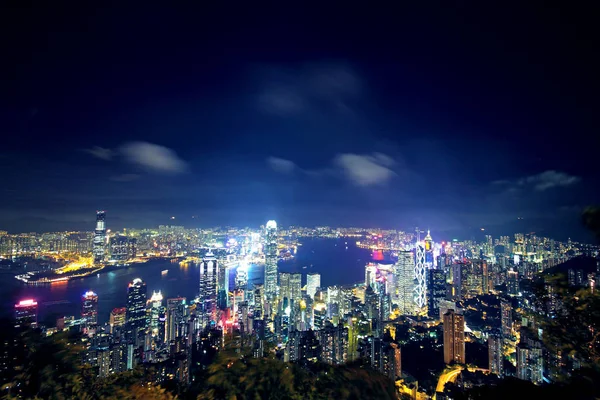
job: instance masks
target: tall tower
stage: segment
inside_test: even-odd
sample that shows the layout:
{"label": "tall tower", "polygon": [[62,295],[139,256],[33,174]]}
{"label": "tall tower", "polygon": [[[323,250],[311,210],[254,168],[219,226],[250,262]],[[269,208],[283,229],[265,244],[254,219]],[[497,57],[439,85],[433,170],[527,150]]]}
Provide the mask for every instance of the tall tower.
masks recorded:
{"label": "tall tower", "polygon": [[502,334],[503,338],[508,338],[512,337],[512,306],[510,302],[506,300],[502,299],[500,304],[501,314],[501,326]]}
{"label": "tall tower", "polygon": [[412,252],[406,251],[398,253],[398,259],[393,268],[394,274],[394,282],[395,288],[392,299],[394,303],[398,306],[400,314],[405,315],[413,315],[415,310],[414,295],[414,277],[415,261]]}
{"label": "tall tower", "polygon": [[278,275],[277,258],[277,226],[276,221],[271,220],[266,223],[264,252],[265,254],[265,282],[264,287],[266,300],[271,304],[273,311],[275,308],[273,303],[277,296],[277,279]]}
{"label": "tall tower", "polygon": [[31,299],[21,301],[15,305],[15,328],[27,328],[31,327],[33,328],[37,327],[37,318],[38,304],[35,300]]}
{"label": "tall tower", "polygon": [[174,298],[167,299],[167,314],[165,338],[167,343],[169,343],[181,335],[185,324],[185,314],[186,298],[182,297]]}
{"label": "tall tower", "polygon": [[418,228],[416,228],[416,237],[415,254],[416,258],[415,263],[414,275],[416,283],[415,290],[415,303],[419,311],[426,305],[426,276],[425,253],[425,248],[423,243],[420,239],[420,232]]}
{"label": "tall tower", "polygon": [[92,291],[87,291],[82,297],[82,308],[81,317],[86,320],[85,324],[87,328],[97,325],[98,321],[98,298],[97,294]]}
{"label": "tall tower", "polygon": [[121,308],[115,308],[111,311],[109,319],[110,333],[116,335],[117,333],[121,333],[120,331],[125,324],[126,318],[126,308],[125,307]]}
{"label": "tall tower", "polygon": [[313,299],[317,291],[321,284],[320,282],[320,278],[321,278],[319,273],[311,273],[307,274],[307,295]]}
{"label": "tall tower", "polygon": [[433,318],[439,319],[440,311],[439,303],[446,298],[446,275],[444,271],[440,269],[429,269],[427,272],[427,286],[428,308],[428,315]]}
{"label": "tall tower", "polygon": [[465,363],[465,358],[464,321],[464,316],[456,313],[454,310],[450,309],[443,315],[443,329],[444,331],[443,335],[444,341],[444,363],[449,364],[452,362],[463,364]]}
{"label": "tall tower", "polygon": [[488,338],[488,351],[489,367],[489,371],[503,378],[504,373],[503,362],[502,336],[497,334],[491,334]]}
{"label": "tall tower", "polygon": [[248,265],[245,261],[241,261],[239,265],[236,270],[235,281],[235,288],[238,289],[246,290],[248,287]]}
{"label": "tall tower", "polygon": [[279,277],[280,287],[279,296],[280,306],[283,310],[290,305],[291,301],[291,288],[290,283],[291,277],[291,273],[287,272],[279,273]]}
{"label": "tall tower", "polygon": [[140,335],[146,330],[146,311],[147,289],[146,284],[141,279],[137,278],[128,284],[127,299],[126,322],[128,329],[132,336],[129,340],[137,342],[140,338]]}
{"label": "tall tower", "polygon": [[428,268],[432,268],[433,266],[434,261],[433,256],[433,240],[430,234],[430,230],[428,230],[426,236],[423,241],[425,250],[425,262]]}
{"label": "tall tower", "polygon": [[[164,342],[164,316],[165,312],[164,308],[162,304],[163,298],[161,291],[153,292],[153,293],[148,303],[150,318],[149,322],[150,324],[150,332],[152,337],[156,340],[160,342]],[[160,320],[162,316],[163,321]]]}
{"label": "tall tower", "polygon": [[217,284],[219,272],[219,268],[217,260],[212,252],[210,250],[205,256],[200,266],[199,304],[199,315],[200,325],[202,330],[212,323],[217,324]]}
{"label": "tall tower", "polygon": [[302,291],[301,293],[302,285],[301,286],[302,279],[302,275],[299,273],[292,273],[290,276],[290,294],[291,298],[294,302],[294,304],[298,304],[302,298]]}
{"label": "tall tower", "polygon": [[106,236],[105,215],[105,211],[97,211],[96,222],[96,227],[94,233],[93,245],[93,249],[94,263],[97,264],[103,263],[105,261],[106,249]]}

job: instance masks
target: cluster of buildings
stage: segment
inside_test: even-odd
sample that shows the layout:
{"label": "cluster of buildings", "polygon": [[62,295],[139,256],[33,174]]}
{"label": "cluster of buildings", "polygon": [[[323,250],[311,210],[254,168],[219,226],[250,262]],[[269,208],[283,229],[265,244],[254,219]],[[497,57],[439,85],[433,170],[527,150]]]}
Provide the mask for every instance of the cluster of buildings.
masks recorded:
{"label": "cluster of buildings", "polygon": [[[236,332],[236,343],[251,350],[254,357],[262,357],[273,349],[282,360],[307,365],[318,361],[335,365],[359,360],[395,380],[408,379],[402,364],[402,349],[426,337],[439,344],[440,362],[451,365],[468,363],[467,342],[488,347],[488,364],[477,366],[500,377],[510,375],[536,383],[553,380],[551,364],[560,362],[549,357],[536,322],[527,317],[534,304],[526,283],[544,271],[579,255],[597,255],[598,248],[570,242],[562,243],[532,235],[515,235],[513,242],[506,235],[494,240],[489,234],[483,242],[467,241],[434,242],[429,231],[411,233],[353,228],[333,229],[328,227],[279,229],[275,221],[269,221],[258,232],[250,229],[189,230],[176,226],[162,226],[148,237],[142,232],[108,235],[104,213],[99,211],[90,249],[96,264],[119,258],[129,259],[142,249],[143,253],[197,255],[196,263],[200,273],[197,296],[189,299],[181,297],[164,299],[160,291],[149,293],[144,282],[137,278],[127,285],[125,306],[111,311],[109,326],[98,325],[98,297],[93,291],[83,294],[80,318],[66,317],[58,321],[56,330],[75,329],[84,333],[88,347],[85,360],[97,369],[100,376],[127,370],[141,364],[154,366],[158,380],[173,379],[189,384],[191,366],[199,365],[195,355],[218,351],[229,333]],[[373,260],[365,264],[365,281],[349,285],[323,286],[319,273],[300,274],[279,271],[278,262],[284,253],[290,252],[298,238],[305,237],[356,238],[357,246],[373,249]],[[35,326],[37,302],[26,299],[15,306],[16,325],[20,327]],[[572,285],[595,287],[600,274],[572,268],[568,273]],[[258,282],[248,280],[248,262],[264,264],[264,278]],[[402,325],[410,327],[408,339],[397,334]]]}

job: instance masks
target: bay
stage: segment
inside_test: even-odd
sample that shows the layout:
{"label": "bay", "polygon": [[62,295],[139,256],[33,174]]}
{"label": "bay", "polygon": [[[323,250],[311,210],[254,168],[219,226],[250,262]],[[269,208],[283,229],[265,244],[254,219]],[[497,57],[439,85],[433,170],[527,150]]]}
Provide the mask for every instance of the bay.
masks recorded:
{"label": "bay", "polygon": [[[108,321],[110,311],[115,307],[125,307],[127,284],[136,278],[141,278],[147,285],[149,297],[153,291],[161,291],[164,299],[181,296],[191,299],[198,295],[199,277],[199,269],[198,265],[181,266],[168,260],[158,259],[142,264],[134,265],[88,277],[57,284],[41,286],[26,285],[7,274],[0,275],[0,295],[2,306],[2,316],[10,318],[15,303],[22,299],[33,298],[39,303],[39,321],[53,327],[57,318],[66,315],[79,316],[81,311],[81,297],[86,291],[91,290],[98,294],[99,323],[104,323]],[[298,272],[303,274],[303,284],[307,283],[305,273],[314,272],[321,273],[321,286],[342,285],[364,281],[364,266],[370,259],[370,251],[356,247],[354,240],[313,238],[301,240],[296,256],[290,261],[280,261],[278,270],[288,272]],[[262,266],[250,265],[248,278],[250,283],[263,283],[264,268]],[[232,285],[235,274],[235,269],[230,274],[230,281]],[[168,273],[162,274],[164,269],[168,269]]]}

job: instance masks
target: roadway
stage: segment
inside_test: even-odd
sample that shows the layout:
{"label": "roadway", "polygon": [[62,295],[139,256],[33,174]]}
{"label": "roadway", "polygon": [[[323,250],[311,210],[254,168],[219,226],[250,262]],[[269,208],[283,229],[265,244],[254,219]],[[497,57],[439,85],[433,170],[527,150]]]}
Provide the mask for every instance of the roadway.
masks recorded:
{"label": "roadway", "polygon": [[[450,382],[454,382],[463,370],[463,367],[458,366],[454,369],[444,372],[440,376],[436,388],[436,393],[433,397],[435,400],[437,392],[443,392],[445,387],[446,383]],[[473,372],[477,371],[486,372],[490,372],[486,369],[478,368],[468,368],[468,371]]]}

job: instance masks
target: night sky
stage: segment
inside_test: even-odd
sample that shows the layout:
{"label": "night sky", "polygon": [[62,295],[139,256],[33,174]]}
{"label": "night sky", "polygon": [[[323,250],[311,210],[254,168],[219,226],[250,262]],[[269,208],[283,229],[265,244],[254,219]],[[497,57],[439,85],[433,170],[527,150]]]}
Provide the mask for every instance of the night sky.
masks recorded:
{"label": "night sky", "polygon": [[92,229],[95,210],[106,209],[109,228],[144,228],[170,223],[199,228],[218,225],[257,226],[272,218],[282,224],[380,227],[401,229],[430,228],[435,239],[480,237],[482,227],[494,235],[533,231],[559,239],[589,239],[578,218],[583,207],[599,202],[598,152],[600,79],[598,11],[566,3],[559,6],[474,2],[431,2],[426,9],[412,4],[383,6],[362,2],[327,2],[299,8],[300,3],[229,2],[220,10],[204,1],[196,8],[160,8],[150,5],[64,7],[50,1],[45,7],[10,9],[5,4],[1,14],[0,153],[0,228],[11,232]]}

